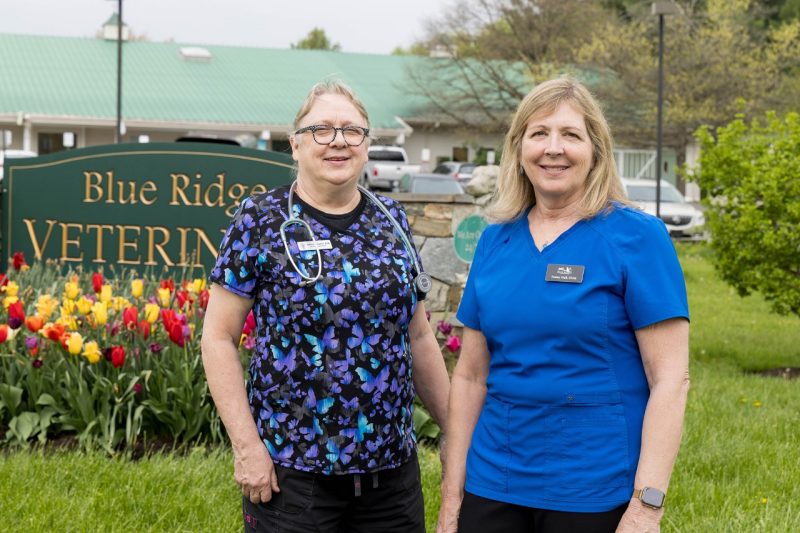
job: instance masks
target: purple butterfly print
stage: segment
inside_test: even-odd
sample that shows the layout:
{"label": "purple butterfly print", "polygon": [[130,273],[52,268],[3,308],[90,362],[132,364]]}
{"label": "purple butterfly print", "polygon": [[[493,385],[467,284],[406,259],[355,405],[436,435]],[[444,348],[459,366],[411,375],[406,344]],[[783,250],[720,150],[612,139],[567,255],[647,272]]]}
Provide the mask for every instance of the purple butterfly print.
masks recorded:
{"label": "purple butterfly print", "polygon": [[379,342],[381,336],[379,334],[375,334],[365,337],[363,331],[357,323],[353,325],[353,337],[348,338],[347,342],[348,348],[355,348],[360,346],[361,349],[364,354],[373,353],[373,346]]}
{"label": "purple butterfly print", "polygon": [[265,443],[269,451],[270,455],[273,459],[277,459],[281,461],[287,462],[291,460],[294,454],[293,445],[290,443],[283,448],[278,452],[275,447],[269,440],[265,440]]}
{"label": "purple butterfly print", "polygon": [[390,369],[389,365],[386,365],[373,376],[370,372],[363,368],[356,368],[356,372],[363,382],[361,388],[364,392],[371,393],[376,390],[382,393],[388,388],[387,378],[388,378]]}
{"label": "purple butterfly print", "polygon": [[339,346],[339,341],[336,337],[336,332],[334,326],[330,325],[325,331],[322,338],[317,337],[313,335],[307,334],[304,335],[306,339],[313,348],[314,352],[318,354],[322,354],[326,351],[336,351]]}
{"label": "purple butterfly print", "polygon": [[345,285],[341,283],[329,288],[322,281],[318,281],[315,285],[315,290],[318,294],[313,298],[320,304],[324,304],[330,301],[334,305],[338,305],[342,303],[342,295],[345,290]]}
{"label": "purple butterfly print", "polygon": [[280,371],[286,371],[291,372],[295,370],[296,366],[296,347],[294,346],[285,352],[278,348],[276,345],[272,344],[270,347],[274,361],[275,368]]}
{"label": "purple butterfly print", "polygon": [[326,445],[328,452],[326,453],[326,457],[331,463],[340,462],[345,465],[349,464],[352,458],[352,455],[357,445],[353,442],[343,448],[339,448],[332,440],[328,440]]}

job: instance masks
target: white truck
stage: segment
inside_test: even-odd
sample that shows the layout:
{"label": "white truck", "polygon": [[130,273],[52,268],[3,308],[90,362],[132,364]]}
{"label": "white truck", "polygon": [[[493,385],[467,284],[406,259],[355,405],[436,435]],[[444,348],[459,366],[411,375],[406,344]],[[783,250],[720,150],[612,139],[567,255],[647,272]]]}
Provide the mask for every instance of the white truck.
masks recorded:
{"label": "white truck", "polygon": [[403,147],[375,145],[368,148],[368,161],[363,170],[360,183],[370,189],[398,190],[401,178],[406,174],[412,174],[420,172],[420,165],[408,165],[408,157]]}

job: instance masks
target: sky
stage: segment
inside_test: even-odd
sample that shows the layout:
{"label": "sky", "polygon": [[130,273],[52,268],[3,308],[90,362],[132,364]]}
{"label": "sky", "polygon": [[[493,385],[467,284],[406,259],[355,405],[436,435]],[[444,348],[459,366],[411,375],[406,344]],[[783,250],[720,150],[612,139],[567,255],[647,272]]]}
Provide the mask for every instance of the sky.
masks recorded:
{"label": "sky", "polygon": [[[444,12],[454,0],[135,0],[123,0],[123,20],[137,36],[143,34],[151,41],[173,40],[178,43],[195,44],[220,44],[269,48],[289,48],[289,44],[302,40],[314,26],[322,28],[333,42],[340,43],[344,52],[388,54],[397,46],[406,47],[424,36],[425,22]],[[0,33],[93,37],[117,7],[117,0],[0,0]]]}

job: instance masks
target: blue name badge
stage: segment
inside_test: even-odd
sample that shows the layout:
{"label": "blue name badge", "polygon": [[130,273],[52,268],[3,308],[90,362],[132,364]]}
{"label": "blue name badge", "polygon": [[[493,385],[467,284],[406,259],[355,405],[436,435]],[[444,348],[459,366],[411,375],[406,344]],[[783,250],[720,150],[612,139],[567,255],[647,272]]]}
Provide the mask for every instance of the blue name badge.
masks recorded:
{"label": "blue name badge", "polygon": [[549,282],[576,283],[582,283],[583,280],[585,267],[578,265],[570,265],[548,264],[545,280]]}

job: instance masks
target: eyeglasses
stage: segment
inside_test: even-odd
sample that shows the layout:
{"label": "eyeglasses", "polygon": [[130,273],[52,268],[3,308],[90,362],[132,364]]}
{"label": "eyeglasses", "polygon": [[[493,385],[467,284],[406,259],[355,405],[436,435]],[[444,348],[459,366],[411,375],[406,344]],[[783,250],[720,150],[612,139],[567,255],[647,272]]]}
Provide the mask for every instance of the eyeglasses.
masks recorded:
{"label": "eyeglasses", "polygon": [[360,146],[364,141],[370,130],[366,128],[356,126],[336,127],[325,125],[313,125],[301,128],[295,131],[295,135],[310,131],[316,143],[322,145],[328,145],[332,143],[336,137],[337,131],[341,131],[344,140],[347,145],[353,147]]}

